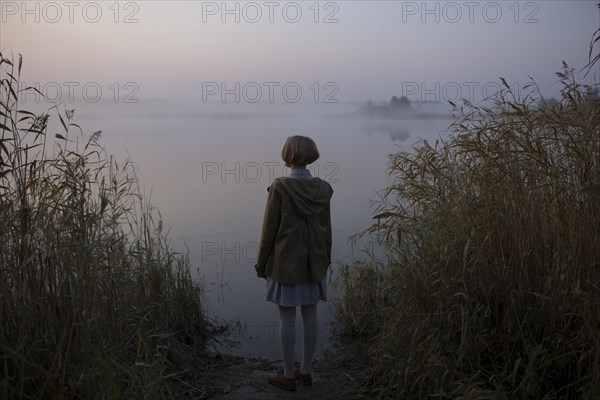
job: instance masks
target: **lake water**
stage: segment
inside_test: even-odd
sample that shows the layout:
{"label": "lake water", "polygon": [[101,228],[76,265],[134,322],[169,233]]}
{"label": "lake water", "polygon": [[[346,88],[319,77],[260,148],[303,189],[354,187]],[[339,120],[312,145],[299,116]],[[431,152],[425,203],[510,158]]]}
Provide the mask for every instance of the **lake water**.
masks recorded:
{"label": "lake water", "polygon": [[[420,139],[434,140],[444,133],[450,118],[429,120],[376,120],[352,117],[359,104],[213,104],[154,99],[132,104],[76,104],[76,121],[88,132],[103,130],[103,144],[122,161],[129,155],[139,166],[139,177],[143,188],[161,212],[165,226],[170,227],[175,249],[188,251],[195,278],[202,279],[207,313],[212,319],[230,324],[231,330],[210,343],[210,347],[236,355],[280,359],[276,306],[264,300],[265,281],[256,277],[254,267],[268,187],[274,178],[289,173],[280,158],[281,148],[287,136],[298,134],[313,137],[322,157],[310,167],[314,175],[330,182],[334,190],[331,206],[333,235],[333,260],[330,278],[335,279],[336,267],[370,257],[364,250],[372,245],[369,238],[352,247],[348,237],[369,227],[374,210],[371,203],[379,198],[377,192],[386,185],[387,155],[402,149],[409,149]],[[333,344],[331,302],[319,304],[320,334],[318,353]],[[420,107],[429,112],[443,112],[444,106],[437,104],[424,104]],[[330,289],[330,300],[336,294]]]}

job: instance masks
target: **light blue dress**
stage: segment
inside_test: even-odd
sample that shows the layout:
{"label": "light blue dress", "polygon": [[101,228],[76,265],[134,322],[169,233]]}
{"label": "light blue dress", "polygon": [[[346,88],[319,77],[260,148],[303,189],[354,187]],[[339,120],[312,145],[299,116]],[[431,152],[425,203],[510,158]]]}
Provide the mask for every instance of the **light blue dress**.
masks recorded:
{"label": "light blue dress", "polygon": [[[291,285],[281,284],[273,280],[269,276],[267,279],[266,296],[266,300],[281,306],[298,306],[310,304],[316,304],[320,301],[324,302],[327,301],[327,277],[325,276],[319,283],[303,283],[295,285]],[[307,168],[291,170],[289,178],[296,179],[314,179]]]}

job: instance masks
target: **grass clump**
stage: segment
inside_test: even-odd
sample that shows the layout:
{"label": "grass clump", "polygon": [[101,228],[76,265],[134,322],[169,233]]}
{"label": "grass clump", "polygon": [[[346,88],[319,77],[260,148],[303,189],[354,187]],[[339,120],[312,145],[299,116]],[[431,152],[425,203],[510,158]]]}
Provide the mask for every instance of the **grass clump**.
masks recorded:
{"label": "grass clump", "polygon": [[[39,114],[21,108],[20,101],[21,57],[16,64],[0,55],[0,399],[93,398],[97,399],[200,397],[204,388],[182,383],[195,377],[206,329],[201,300],[201,287],[191,279],[187,257],[174,253],[162,228],[159,212],[144,200],[137,182],[135,165],[130,162],[119,164],[99,145],[100,131],[86,137],[79,126],[73,122],[74,112],[54,106]],[[48,135],[56,129],[63,133]]]}
{"label": "grass clump", "polygon": [[380,398],[543,399],[600,399],[600,105],[596,92],[576,82],[574,71],[565,65],[558,75],[562,84],[561,99],[554,105],[538,106],[539,95],[533,83],[522,98],[515,96],[503,79],[504,88],[487,107],[467,103],[454,107],[455,117],[449,137],[433,144],[423,141],[411,152],[402,151],[391,155],[389,167],[390,182],[378,206],[377,224],[367,231],[381,239],[389,254],[386,265],[350,267],[339,278],[346,289],[340,309],[345,333],[369,339],[372,371],[370,390]]}

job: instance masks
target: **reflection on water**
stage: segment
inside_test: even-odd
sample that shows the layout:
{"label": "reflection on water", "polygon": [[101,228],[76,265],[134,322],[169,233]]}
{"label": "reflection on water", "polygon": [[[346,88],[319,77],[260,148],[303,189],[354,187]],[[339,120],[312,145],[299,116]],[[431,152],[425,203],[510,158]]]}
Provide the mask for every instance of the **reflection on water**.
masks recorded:
{"label": "reflection on water", "polygon": [[388,135],[392,141],[405,141],[411,135],[408,129],[402,125],[396,125],[381,123],[382,124],[370,125],[363,127],[363,129],[369,137],[374,134],[380,134],[382,133]]}
{"label": "reflection on water", "polygon": [[[330,281],[336,280],[337,265],[353,263],[379,252],[375,247],[365,251],[370,245],[368,239],[354,247],[350,245],[349,237],[371,225],[373,212],[372,201],[378,199],[378,191],[386,185],[387,155],[398,149],[409,148],[419,139],[435,140],[448,125],[448,119],[384,121],[346,117],[357,109],[355,104],[208,104],[193,102],[148,100],[138,104],[76,105],[76,122],[90,132],[101,129],[107,150],[122,160],[129,155],[139,166],[141,184],[147,193],[152,193],[152,203],[160,209],[166,226],[170,226],[174,246],[183,252],[188,251],[195,276],[204,282],[207,314],[213,319],[227,322],[231,329],[211,342],[210,346],[237,355],[280,359],[276,305],[265,301],[265,281],[256,277],[254,267],[268,187],[276,176],[288,175],[279,154],[287,136],[298,134],[313,137],[319,148],[322,157],[311,167],[313,174],[329,181],[334,191],[331,206],[334,247]],[[332,345],[331,329],[332,315],[329,302],[318,305],[320,328],[319,344],[321,349]]]}

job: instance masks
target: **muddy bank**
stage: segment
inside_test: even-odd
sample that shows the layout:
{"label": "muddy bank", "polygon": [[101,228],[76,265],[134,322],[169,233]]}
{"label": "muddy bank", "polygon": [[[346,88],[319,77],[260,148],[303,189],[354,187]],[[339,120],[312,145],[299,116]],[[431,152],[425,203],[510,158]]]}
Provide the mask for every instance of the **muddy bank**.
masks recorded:
{"label": "muddy bank", "polygon": [[213,354],[214,367],[205,382],[206,386],[210,388],[210,394],[208,398],[216,400],[248,400],[271,399],[291,399],[295,400],[314,399],[329,400],[367,398],[363,389],[368,381],[370,373],[366,364],[366,352],[363,346],[353,346],[321,354],[314,362],[313,377],[313,384],[309,386],[296,385],[296,392],[286,391],[270,385],[266,379],[270,373],[282,370],[282,362],[229,356],[218,354]]}

